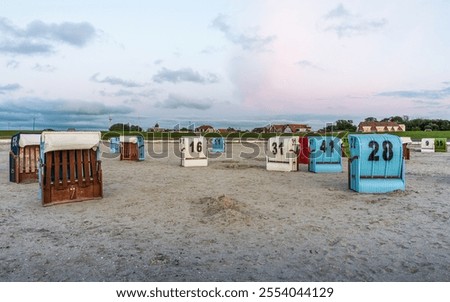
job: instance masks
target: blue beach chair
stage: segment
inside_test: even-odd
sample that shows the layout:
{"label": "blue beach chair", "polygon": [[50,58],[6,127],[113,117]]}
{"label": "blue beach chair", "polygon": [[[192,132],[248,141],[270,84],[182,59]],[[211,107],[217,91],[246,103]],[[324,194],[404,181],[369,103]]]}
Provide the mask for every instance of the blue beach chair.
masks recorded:
{"label": "blue beach chair", "polygon": [[357,192],[366,193],[385,193],[400,190],[405,191],[405,165],[401,140],[398,136],[383,134],[363,134],[359,135],[349,135],[350,152],[349,165],[349,188]]}
{"label": "blue beach chair", "polygon": [[342,156],[341,141],[339,138],[331,136],[325,136],[323,137],[310,137],[309,140],[310,151],[309,160],[309,171],[317,173],[333,173],[342,172]]}

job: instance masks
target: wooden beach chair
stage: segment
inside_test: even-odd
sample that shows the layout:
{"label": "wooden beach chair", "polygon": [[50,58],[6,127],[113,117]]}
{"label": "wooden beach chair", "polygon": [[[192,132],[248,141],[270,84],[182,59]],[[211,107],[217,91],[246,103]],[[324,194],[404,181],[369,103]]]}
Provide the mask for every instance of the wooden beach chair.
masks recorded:
{"label": "wooden beach chair", "polygon": [[410,151],[409,146],[412,142],[411,138],[409,137],[400,137],[402,144],[403,154],[403,158],[406,160],[410,160]]}
{"label": "wooden beach chair", "polygon": [[100,146],[101,132],[43,132],[41,136],[41,164],[39,168],[40,196],[44,206],[56,204],[103,198],[102,173],[100,155]]}
{"label": "wooden beach chair", "polygon": [[144,141],[143,137],[138,135],[139,136],[120,136],[120,160],[128,160],[141,161],[145,159]]}
{"label": "wooden beach chair", "polygon": [[38,182],[38,170],[40,147],[40,134],[16,133],[11,139],[11,147],[9,156],[10,172],[10,181],[18,183],[27,182]]}

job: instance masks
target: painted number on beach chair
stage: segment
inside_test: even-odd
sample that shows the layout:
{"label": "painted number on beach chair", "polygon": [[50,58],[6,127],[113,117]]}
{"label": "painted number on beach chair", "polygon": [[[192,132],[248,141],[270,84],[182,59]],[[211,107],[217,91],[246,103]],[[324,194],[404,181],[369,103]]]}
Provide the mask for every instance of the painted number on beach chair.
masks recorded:
{"label": "painted number on beach chair", "polygon": [[275,156],[278,152],[278,150],[280,151],[280,155],[283,155],[283,142],[280,142],[277,148],[277,143],[275,142],[273,143],[272,144],[272,152]]}
{"label": "painted number on beach chair", "polygon": [[[392,142],[385,140],[387,141],[383,141],[382,146],[383,150],[382,155],[383,160],[388,161],[390,161],[393,157],[393,146]],[[370,146],[368,147],[373,149],[369,156],[368,161],[379,161],[379,156],[375,154],[377,154],[379,150],[379,146],[378,142],[374,141],[370,141],[368,145]]]}
{"label": "painted number on beach chair", "polygon": [[[196,149],[197,153],[201,153],[202,151],[202,142],[198,142],[196,146]],[[192,154],[193,153],[195,152],[194,147],[194,142],[193,140],[190,144]]]}
{"label": "painted number on beach chair", "polygon": [[[324,152],[326,152],[326,142],[324,139],[321,144],[320,150]],[[330,140],[329,144],[331,151],[332,153],[334,149],[334,141],[332,140]]]}
{"label": "painted number on beach chair", "polygon": [[12,147],[17,147],[18,145],[18,141],[17,136],[14,136],[12,139]]}

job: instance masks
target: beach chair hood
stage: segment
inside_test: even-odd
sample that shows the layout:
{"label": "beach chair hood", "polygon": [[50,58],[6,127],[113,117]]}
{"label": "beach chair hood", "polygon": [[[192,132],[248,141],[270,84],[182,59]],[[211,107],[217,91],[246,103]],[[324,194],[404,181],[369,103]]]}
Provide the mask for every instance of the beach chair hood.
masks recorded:
{"label": "beach chair hood", "polygon": [[99,146],[101,138],[101,132],[43,132],[41,136],[41,146],[43,146],[43,152],[45,153],[53,151],[66,150],[92,149],[96,150]]}

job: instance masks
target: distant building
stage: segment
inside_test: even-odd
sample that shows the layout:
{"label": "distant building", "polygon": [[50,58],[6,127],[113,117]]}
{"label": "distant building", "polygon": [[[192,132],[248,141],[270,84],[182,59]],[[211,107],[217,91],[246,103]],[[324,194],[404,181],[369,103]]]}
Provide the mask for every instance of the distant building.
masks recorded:
{"label": "distant building", "polygon": [[251,131],[254,133],[267,133],[269,132],[269,128],[267,127],[259,127],[255,128]]}
{"label": "distant building", "polygon": [[272,124],[271,126],[270,124],[269,131],[271,133],[283,133],[286,125],[276,124]]}
{"label": "distant building", "polygon": [[305,124],[274,124],[269,126],[269,132],[274,133],[306,133],[311,131],[311,127]]}
{"label": "distant building", "polygon": [[200,127],[195,128],[195,132],[206,133],[216,132],[215,131],[215,130],[212,126],[208,125],[201,125],[203,126],[198,126]]}
{"label": "distant building", "polygon": [[162,132],[165,130],[161,128],[160,129],[159,123],[156,123],[153,129],[152,128],[152,132]]}
{"label": "distant building", "polygon": [[305,124],[287,124],[285,128],[284,129],[284,133],[302,133],[309,132],[311,131],[311,127]]}
{"label": "distant building", "polygon": [[217,132],[220,134],[226,134],[230,132],[228,129],[224,128],[221,128],[217,129]]}
{"label": "distant building", "polygon": [[363,122],[359,123],[358,128],[358,132],[363,132],[367,133],[368,132],[401,132],[406,131],[406,128],[404,124],[399,124],[395,122],[375,122],[371,121],[373,122]]}

